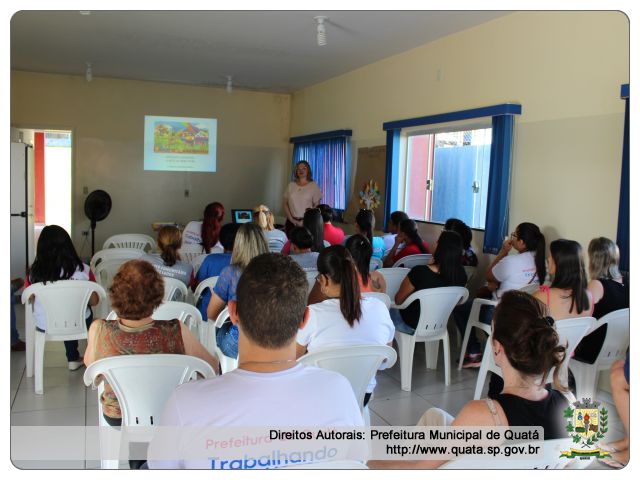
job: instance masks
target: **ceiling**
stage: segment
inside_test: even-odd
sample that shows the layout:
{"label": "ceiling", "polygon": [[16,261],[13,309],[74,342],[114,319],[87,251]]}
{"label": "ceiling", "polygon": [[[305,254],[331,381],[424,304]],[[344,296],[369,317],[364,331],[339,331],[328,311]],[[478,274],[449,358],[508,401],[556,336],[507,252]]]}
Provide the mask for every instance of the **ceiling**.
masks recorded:
{"label": "ceiling", "polygon": [[[92,11],[87,15],[77,11],[19,11],[11,19],[11,69],[28,71],[84,75],[86,62],[92,63],[93,76],[204,85],[225,85],[227,75],[232,75],[234,87],[275,92],[290,93],[439,38],[473,27],[506,14],[500,11],[188,11]],[[317,47],[314,16],[326,15],[327,46]]]}

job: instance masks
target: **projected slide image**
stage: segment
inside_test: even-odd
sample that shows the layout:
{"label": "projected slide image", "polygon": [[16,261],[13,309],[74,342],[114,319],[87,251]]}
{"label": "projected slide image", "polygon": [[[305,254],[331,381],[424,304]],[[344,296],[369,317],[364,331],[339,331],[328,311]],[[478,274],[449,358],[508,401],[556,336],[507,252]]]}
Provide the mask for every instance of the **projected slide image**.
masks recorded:
{"label": "projected slide image", "polygon": [[183,117],[173,117],[145,116],[144,131],[144,170],[163,171],[208,172],[216,172],[216,141],[217,119],[210,119]]}
{"label": "projected slide image", "polygon": [[201,125],[197,125],[189,122],[156,122],[154,128],[154,153],[174,153],[209,154],[209,133],[208,129]]}

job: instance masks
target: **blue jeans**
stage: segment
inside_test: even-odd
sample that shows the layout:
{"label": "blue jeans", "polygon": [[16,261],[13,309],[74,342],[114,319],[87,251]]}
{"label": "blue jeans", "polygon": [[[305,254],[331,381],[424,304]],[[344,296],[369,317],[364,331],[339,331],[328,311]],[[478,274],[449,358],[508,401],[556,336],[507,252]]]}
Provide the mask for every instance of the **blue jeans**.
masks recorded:
{"label": "blue jeans", "polygon": [[396,330],[397,331],[411,335],[414,335],[415,329],[405,323],[398,309],[392,308],[390,311],[390,316]]}
{"label": "blue jeans", "polygon": [[234,359],[238,357],[238,327],[229,322],[223,324],[221,328],[217,329],[216,334],[216,342],[218,347],[225,355]]}
{"label": "blue jeans", "polygon": [[[467,302],[454,308],[453,313],[454,319],[462,337],[464,336],[468,322],[471,309],[473,303],[473,299],[469,299]],[[482,305],[480,310],[479,317],[480,322],[490,325],[494,313],[495,307],[487,305]],[[480,344],[475,334],[475,330],[470,334],[467,346],[467,354],[476,354],[480,353]]]}
{"label": "blue jeans", "polygon": [[19,340],[19,334],[17,328],[17,323],[15,309],[15,298],[14,291],[12,288],[10,298],[10,317],[11,339],[11,345],[15,345]]}
{"label": "blue jeans", "polygon": [[[68,362],[74,361],[78,361],[80,357],[77,340],[71,340],[69,341],[64,341],[65,352],[66,356]],[[93,314],[91,310],[91,314],[86,319],[87,330],[89,329],[90,325],[93,320]],[[37,327],[36,328],[37,331],[43,332],[45,331]]]}

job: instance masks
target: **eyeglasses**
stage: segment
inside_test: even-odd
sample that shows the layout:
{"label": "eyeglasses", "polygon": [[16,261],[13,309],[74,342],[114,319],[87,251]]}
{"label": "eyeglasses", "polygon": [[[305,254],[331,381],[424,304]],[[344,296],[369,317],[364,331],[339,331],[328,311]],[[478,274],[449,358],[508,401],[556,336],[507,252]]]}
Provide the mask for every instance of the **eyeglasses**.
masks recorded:
{"label": "eyeglasses", "polygon": [[514,240],[518,240],[520,238],[518,237],[516,232],[512,232],[510,235],[510,237],[514,239]]}

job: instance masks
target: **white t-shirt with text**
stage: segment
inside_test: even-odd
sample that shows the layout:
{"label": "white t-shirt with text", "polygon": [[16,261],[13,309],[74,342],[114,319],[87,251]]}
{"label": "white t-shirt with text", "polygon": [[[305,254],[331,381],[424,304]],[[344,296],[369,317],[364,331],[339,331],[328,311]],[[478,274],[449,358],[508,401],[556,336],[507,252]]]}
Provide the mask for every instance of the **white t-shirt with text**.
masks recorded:
{"label": "white t-shirt with text", "polygon": [[527,251],[513,255],[509,255],[505,257],[493,267],[492,272],[495,278],[500,282],[500,286],[495,293],[496,300],[501,298],[502,294],[507,291],[521,288],[532,283],[539,283],[535,262],[535,252],[531,251]]}

